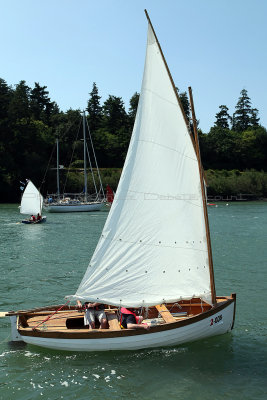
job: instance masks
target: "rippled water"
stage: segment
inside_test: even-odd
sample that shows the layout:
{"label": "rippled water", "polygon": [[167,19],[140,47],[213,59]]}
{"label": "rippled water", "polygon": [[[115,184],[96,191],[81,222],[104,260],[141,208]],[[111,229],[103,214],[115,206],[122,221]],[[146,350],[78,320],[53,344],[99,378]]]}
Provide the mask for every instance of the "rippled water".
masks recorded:
{"label": "rippled water", "polygon": [[[218,207],[209,207],[217,295],[237,292],[237,311],[235,328],[230,334],[178,347],[130,352],[88,353],[73,353],[45,350],[32,346],[9,342],[10,329],[9,320],[5,318],[0,320],[0,399],[81,399],[180,399],[184,400],[267,399],[267,335],[265,297],[267,286],[267,203],[219,203]],[[65,295],[74,293],[81,280],[108,213],[48,214],[48,223],[39,225],[25,225],[16,223],[21,219],[16,205],[0,205],[0,274],[0,311],[63,303]]]}

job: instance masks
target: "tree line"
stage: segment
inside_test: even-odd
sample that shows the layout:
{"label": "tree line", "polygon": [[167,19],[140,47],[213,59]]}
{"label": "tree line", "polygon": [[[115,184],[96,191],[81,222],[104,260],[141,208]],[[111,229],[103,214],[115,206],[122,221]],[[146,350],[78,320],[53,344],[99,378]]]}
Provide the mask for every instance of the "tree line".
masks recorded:
{"label": "tree line", "polygon": [[[56,164],[55,140],[59,138],[60,148],[60,163],[66,167],[70,164],[75,168],[81,166],[82,153],[81,130],[81,110],[70,109],[65,112],[61,111],[56,102],[51,100],[46,86],[35,83],[33,88],[29,87],[25,81],[21,81],[13,87],[7,84],[5,80],[0,78],[0,195],[1,201],[19,201],[19,181],[29,178],[33,180],[37,186],[42,186],[42,193],[55,191],[56,184],[55,171],[51,170]],[[257,109],[252,107],[247,91],[243,89],[236,105],[235,113],[231,116],[226,105],[221,105],[215,117],[215,121],[209,132],[203,133],[199,128],[199,138],[204,169],[246,170],[244,169],[266,170],[267,160],[267,133],[265,128],[260,125]],[[111,95],[102,103],[96,83],[94,83],[86,104],[87,118],[99,166],[103,168],[110,168],[114,172],[114,168],[122,168],[129,143],[139,99],[139,93],[134,93],[130,100],[127,111],[121,97]],[[186,115],[190,121],[190,108],[187,93],[178,91]],[[66,186],[65,191],[74,191],[73,187]]]}

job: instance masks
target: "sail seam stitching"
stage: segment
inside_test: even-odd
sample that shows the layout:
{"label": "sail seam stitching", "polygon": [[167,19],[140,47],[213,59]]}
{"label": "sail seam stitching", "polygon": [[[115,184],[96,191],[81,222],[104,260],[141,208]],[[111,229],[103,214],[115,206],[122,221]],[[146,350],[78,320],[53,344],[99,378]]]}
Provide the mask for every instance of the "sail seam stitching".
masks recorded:
{"label": "sail seam stitching", "polygon": [[111,239],[110,239],[103,237],[102,238],[103,240],[111,242],[117,242],[134,244],[138,244],[146,246],[155,247],[170,248],[188,250],[198,251],[200,252],[207,253],[207,250],[203,249],[203,250],[201,249],[189,247],[177,246],[168,245],[156,244],[152,244],[143,242],[141,243],[138,241],[129,241],[115,238]]}
{"label": "sail seam stitching", "polygon": [[167,146],[154,141],[150,140],[139,139],[138,142],[141,142],[153,144],[164,148],[175,152],[181,155],[182,157],[190,159],[196,162],[197,162],[197,159],[195,159],[179,151],[178,150]]}

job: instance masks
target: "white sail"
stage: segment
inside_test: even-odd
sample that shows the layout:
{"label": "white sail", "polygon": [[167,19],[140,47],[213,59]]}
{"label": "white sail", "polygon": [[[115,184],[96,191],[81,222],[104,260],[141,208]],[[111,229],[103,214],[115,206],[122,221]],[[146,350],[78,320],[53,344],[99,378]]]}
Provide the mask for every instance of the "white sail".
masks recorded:
{"label": "white sail", "polygon": [[38,190],[30,180],[29,180],[27,185],[23,193],[22,200],[21,199],[20,214],[37,215],[38,213],[41,215],[42,206],[43,202],[43,198],[39,191]]}
{"label": "white sail", "polygon": [[98,244],[84,277],[73,299],[92,300],[115,305],[122,305],[130,307],[147,306],[184,299],[199,297],[211,304],[211,293],[206,235],[200,179],[196,154],[179,104],[153,32],[149,24],[145,67],[137,114],[130,145],[120,181],[113,204]]}

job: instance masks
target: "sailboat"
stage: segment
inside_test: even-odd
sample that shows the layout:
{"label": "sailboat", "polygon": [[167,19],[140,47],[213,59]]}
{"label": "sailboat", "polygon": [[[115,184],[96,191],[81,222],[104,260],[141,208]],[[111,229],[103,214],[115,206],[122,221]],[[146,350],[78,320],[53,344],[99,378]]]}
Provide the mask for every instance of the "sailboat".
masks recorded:
{"label": "sailboat", "polygon": [[84,192],[82,195],[76,194],[63,194],[62,198],[60,195],[59,176],[59,143],[57,138],[57,191],[56,195],[48,195],[44,206],[47,211],[55,213],[77,212],[81,212],[98,211],[102,209],[104,204],[104,200],[105,196],[95,154],[91,137],[90,133],[89,135],[90,139],[97,170],[99,180],[100,184],[100,189],[101,190],[97,191],[96,184],[93,173],[90,157],[89,158],[90,167],[92,172],[92,176],[96,192],[96,194],[93,199],[88,195],[87,186],[87,161],[86,126],[86,121],[85,112],[83,112],[83,131],[84,153]]}
{"label": "sailboat", "polygon": [[[13,322],[13,339],[51,349],[81,351],[131,350],[177,345],[227,333],[233,329],[235,316],[236,295],[216,296],[203,173],[200,158],[192,94],[190,89],[190,97],[195,137],[192,136],[174,84],[150,19],[146,11],[148,22],[148,35],[144,73],[139,103],[131,140],[118,188],[102,233],[87,270],[75,294],[68,296],[66,304],[8,313]],[[108,322],[108,329],[86,329],[83,325],[83,318],[71,301],[104,303]],[[122,329],[120,323],[121,307],[137,308],[151,329]]]}
{"label": "sailboat", "polygon": [[[46,216],[41,216],[43,202],[43,198],[39,191],[35,186],[30,180],[28,180],[22,196],[20,208],[20,213],[32,216],[31,218],[22,220],[22,223],[28,224],[32,224],[41,223],[46,221]],[[36,216],[38,215],[40,216],[37,220]]]}

